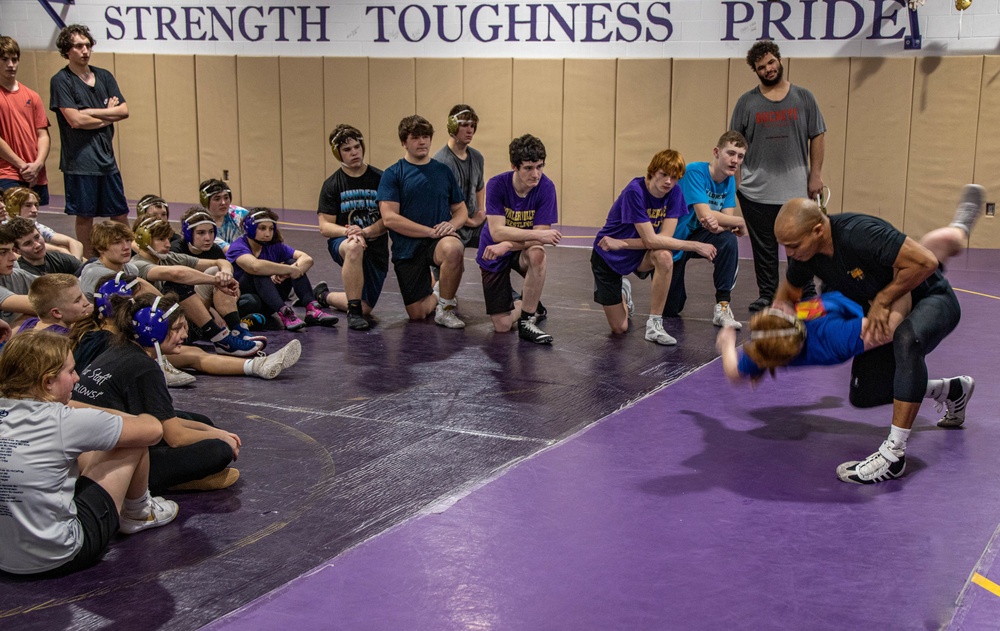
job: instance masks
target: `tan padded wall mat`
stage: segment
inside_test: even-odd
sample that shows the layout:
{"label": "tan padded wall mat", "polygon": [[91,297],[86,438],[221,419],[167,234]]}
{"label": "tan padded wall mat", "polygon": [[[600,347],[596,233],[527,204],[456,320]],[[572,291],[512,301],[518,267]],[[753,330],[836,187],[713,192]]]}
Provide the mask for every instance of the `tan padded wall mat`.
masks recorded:
{"label": "tan padded wall mat", "polygon": [[[446,126],[448,112],[452,106],[465,102],[463,98],[463,59],[434,59],[417,59],[415,66],[416,80],[415,111],[431,122],[435,131],[431,152],[432,156],[447,143],[449,137]],[[478,147],[478,141],[472,143]],[[477,112],[479,108],[473,105]]]}
{"label": "tan padded wall mat", "polygon": [[[334,156],[328,142],[330,134],[338,124],[350,124],[361,131],[365,139],[366,147],[370,147],[369,102],[369,74],[367,58],[323,58],[323,78],[325,124],[324,128],[326,141],[324,152],[327,176],[340,168],[340,164]],[[316,200],[320,192],[316,190]]]}
{"label": "tan padded wall mat", "polygon": [[511,139],[513,63],[511,59],[469,59],[463,59],[463,94],[464,102],[474,107],[480,118],[480,123],[475,136],[473,146],[483,154],[485,165],[484,179],[488,181],[489,177],[509,168],[509,143]]}
{"label": "tan padded wall mat", "polygon": [[905,215],[902,229],[910,236],[918,238],[931,230],[946,225],[951,221],[961,184],[972,181],[974,174],[974,157],[976,153],[977,117],[982,79],[983,57],[920,57],[916,62],[908,164]]}
{"label": "tan padded wall mat", "polygon": [[[56,51],[30,51],[34,57],[35,73],[37,83],[29,86],[39,94],[45,107],[50,124],[50,149],[46,164],[50,193],[56,195],[65,195],[63,176],[59,168],[61,143],[56,116],[50,109],[50,78],[67,63]],[[22,58],[28,51],[22,50]]]}
{"label": "tan padded wall mat", "polygon": [[912,101],[914,60],[905,58],[852,58],[847,133],[845,148],[844,189],[842,210],[848,212],[860,212],[881,217],[899,227],[903,227],[903,212],[907,185],[906,175],[910,128],[909,124]]}
{"label": "tan padded wall mat", "polygon": [[280,57],[279,64],[281,113],[281,145],[283,149],[281,159],[283,200],[282,208],[315,210],[321,186],[325,178],[325,156],[328,151],[328,133],[325,129],[324,114],[323,58]]}
{"label": "tan padded wall mat", "polygon": [[711,158],[711,151],[718,139],[728,128],[730,112],[727,108],[729,60],[674,60],[673,66],[671,90],[670,148],[680,151],[687,162],[706,161]]}
{"label": "tan padded wall mat", "polygon": [[786,75],[792,83],[808,89],[813,93],[825,121],[827,129],[825,136],[825,156],[822,172],[824,183],[831,189],[832,197],[827,207],[829,213],[835,214],[841,212],[843,199],[844,152],[845,148],[848,105],[848,88],[850,80],[850,58],[795,58],[786,61]]}
{"label": "tan padded wall mat", "polygon": [[[167,201],[183,201],[197,204],[198,197],[197,190],[199,182],[198,154],[199,140],[197,120],[197,96],[193,87],[195,83],[195,56],[169,55],[154,55],[156,83],[157,121],[160,155],[160,193]],[[172,209],[172,218],[178,220],[186,208]]]}
{"label": "tan padded wall mat", "polygon": [[614,189],[615,95],[617,64],[615,60],[586,60],[566,59],[565,64],[565,90],[563,130],[563,177],[562,222],[582,226],[602,226],[606,219],[608,211],[617,193]]}
{"label": "tan padded wall mat", "polygon": [[[1000,56],[985,56],[981,84],[981,97],[978,113],[979,119],[974,181],[987,188],[987,202],[1000,203],[1000,123],[1000,118],[997,114],[1000,110]],[[981,219],[972,234],[970,246],[980,248],[1000,248],[1000,219],[995,217]]]}
{"label": "tan padded wall mat", "polygon": [[279,59],[274,57],[237,57],[237,93],[239,105],[238,120],[239,128],[241,183],[242,200],[247,207],[281,207],[283,200],[281,110]]}
{"label": "tan padded wall mat", "polygon": [[[224,178],[224,171],[228,171],[228,180],[234,204],[242,205],[239,131],[239,104],[237,94],[236,67],[236,56],[195,56],[197,118],[199,134],[199,182],[212,178]],[[191,200],[198,203],[198,194],[196,190]]]}
{"label": "tan padded wall mat", "polygon": [[117,155],[126,197],[131,200],[136,200],[148,193],[160,194],[159,151],[157,126],[155,73],[153,56],[146,54],[117,55],[116,61],[116,78],[128,105],[129,118],[118,124],[116,130],[120,145]]}
{"label": "tan padded wall mat", "polygon": [[[624,59],[618,60],[615,129],[615,168],[614,189],[617,195],[632,178],[645,175],[651,157],[659,151],[670,147],[671,101],[670,97],[672,66],[671,59]],[[689,156],[688,159],[708,159]]]}
{"label": "tan padded wall mat", "polygon": [[[510,139],[526,134],[531,134],[541,139],[546,148],[546,164],[544,172],[556,185],[560,222],[564,223],[562,190],[563,140],[562,120],[563,108],[564,60],[534,60],[518,59],[513,61],[511,132]],[[487,172],[491,177],[509,168],[509,139],[503,154],[494,165],[487,165]]]}
{"label": "tan padded wall mat", "polygon": [[415,61],[411,59],[381,58],[370,58],[369,63],[369,84],[371,139],[366,148],[370,153],[370,162],[383,170],[404,156],[404,152],[398,137],[398,125],[402,118],[415,114]]}

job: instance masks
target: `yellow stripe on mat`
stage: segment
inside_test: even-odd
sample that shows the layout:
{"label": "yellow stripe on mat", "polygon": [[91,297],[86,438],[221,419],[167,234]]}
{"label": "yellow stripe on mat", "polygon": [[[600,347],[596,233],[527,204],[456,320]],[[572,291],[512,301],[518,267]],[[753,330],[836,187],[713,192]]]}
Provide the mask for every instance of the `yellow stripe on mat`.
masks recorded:
{"label": "yellow stripe on mat", "polygon": [[976,584],[997,596],[1000,596],[1000,585],[988,579],[977,572],[974,572],[971,581]]}

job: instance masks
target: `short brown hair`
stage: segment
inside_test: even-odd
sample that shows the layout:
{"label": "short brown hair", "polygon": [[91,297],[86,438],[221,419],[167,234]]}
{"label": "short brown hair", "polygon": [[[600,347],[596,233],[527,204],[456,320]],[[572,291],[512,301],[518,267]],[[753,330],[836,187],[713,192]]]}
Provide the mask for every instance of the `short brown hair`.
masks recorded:
{"label": "short brown hair", "polygon": [[136,203],[136,209],[137,219],[144,219],[148,214],[149,208],[156,206],[162,206],[166,212],[167,217],[169,220],[169,206],[163,198],[154,194],[146,194]]}
{"label": "short brown hair", "polygon": [[44,275],[35,279],[29,287],[28,298],[32,308],[38,316],[42,317],[54,308],[59,308],[67,302],[66,290],[79,286],[79,280],[71,274],[55,273]]}
{"label": "short brown hair", "polygon": [[87,38],[92,49],[96,45],[96,41],[91,34],[87,26],[78,24],[74,24],[64,27],[57,36],[56,44],[60,54],[64,58],[68,58],[68,55],[73,46],[73,35],[78,35]]}
{"label": "short brown hair", "polygon": [[762,40],[756,42],[749,50],[746,57],[746,60],[751,69],[756,70],[756,66],[759,61],[768,54],[773,54],[776,59],[780,61],[781,57],[779,48],[777,44],[770,40]]}
{"label": "short brown hair", "polygon": [[732,144],[738,148],[747,148],[748,144],[745,137],[739,131],[730,130],[721,135],[716,146],[716,147],[720,149],[724,148],[728,144]]}
{"label": "short brown hair", "polygon": [[134,240],[134,235],[131,229],[125,224],[115,221],[105,221],[96,224],[93,229],[91,235],[91,244],[96,253],[101,254],[106,251],[114,244],[124,240],[130,242]]}
{"label": "short brown hair", "polygon": [[662,171],[667,175],[680,179],[684,176],[686,169],[686,164],[684,159],[678,151],[670,149],[666,149],[659,152],[653,157],[647,168],[647,178],[652,178],[657,171]]}
{"label": "short brown hair", "polygon": [[3,226],[4,231],[8,233],[9,241],[4,241],[4,243],[16,243],[16,241],[37,231],[36,223],[33,220],[23,217],[16,216],[9,219]]}
{"label": "short brown hair", "polygon": [[14,336],[5,346],[0,358],[0,388],[4,397],[12,399],[32,399],[46,401],[55,400],[44,389],[45,378],[54,378],[62,369],[72,350],[72,342],[68,337],[44,330],[30,330]]}
{"label": "short brown hair", "polygon": [[403,143],[411,136],[418,138],[424,136],[428,136],[433,137],[434,133],[433,125],[427,120],[421,116],[417,115],[414,115],[403,118],[400,122],[398,128],[398,135],[401,143]]}
{"label": "short brown hair", "polygon": [[16,40],[9,36],[0,36],[0,58],[20,59],[20,49]]}

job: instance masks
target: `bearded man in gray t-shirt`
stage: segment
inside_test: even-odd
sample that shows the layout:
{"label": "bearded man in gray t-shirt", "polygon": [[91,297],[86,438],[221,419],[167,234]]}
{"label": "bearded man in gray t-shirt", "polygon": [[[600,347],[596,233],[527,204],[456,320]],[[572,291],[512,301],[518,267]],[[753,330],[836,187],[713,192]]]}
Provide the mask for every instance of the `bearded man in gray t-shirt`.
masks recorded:
{"label": "bearded man in gray t-shirt", "polygon": [[[774,221],[782,205],[791,198],[804,197],[814,198],[823,190],[822,169],[824,157],[825,122],[811,92],[792,84],[784,77],[779,48],[773,41],[759,41],[752,46],[747,55],[747,62],[759,78],[760,85],[742,95],[733,110],[730,129],[742,133],[748,142],[747,153],[738,177],[737,197],[750,234],[759,297],[748,307],[752,313],[770,306],[778,286],[778,244],[774,232]],[[807,296],[814,292],[811,282],[806,289]]]}

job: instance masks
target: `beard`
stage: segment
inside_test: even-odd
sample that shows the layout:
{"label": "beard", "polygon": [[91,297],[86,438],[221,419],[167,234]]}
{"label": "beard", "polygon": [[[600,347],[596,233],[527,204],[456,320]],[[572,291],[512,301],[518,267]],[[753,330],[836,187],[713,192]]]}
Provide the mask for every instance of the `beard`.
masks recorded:
{"label": "beard", "polygon": [[783,77],[783,65],[780,61],[779,64],[778,71],[774,79],[769,80],[764,77],[760,77],[760,80],[763,86],[768,87],[772,87],[776,85],[782,81]]}

